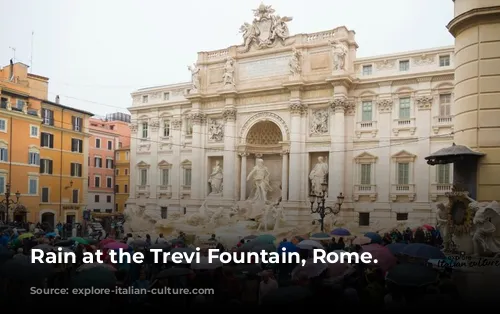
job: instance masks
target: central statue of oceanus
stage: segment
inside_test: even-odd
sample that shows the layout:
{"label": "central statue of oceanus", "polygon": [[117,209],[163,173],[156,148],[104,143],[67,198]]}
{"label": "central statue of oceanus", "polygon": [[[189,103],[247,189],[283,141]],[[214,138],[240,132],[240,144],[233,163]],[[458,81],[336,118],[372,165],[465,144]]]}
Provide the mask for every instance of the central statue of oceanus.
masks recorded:
{"label": "central statue of oceanus", "polygon": [[255,203],[261,203],[265,204],[267,201],[267,196],[268,192],[272,191],[270,184],[270,173],[268,169],[264,164],[264,160],[259,158],[260,159],[256,159],[256,165],[252,170],[247,177],[247,181],[253,178],[253,185],[254,183],[253,191],[253,195],[250,196],[249,200]]}

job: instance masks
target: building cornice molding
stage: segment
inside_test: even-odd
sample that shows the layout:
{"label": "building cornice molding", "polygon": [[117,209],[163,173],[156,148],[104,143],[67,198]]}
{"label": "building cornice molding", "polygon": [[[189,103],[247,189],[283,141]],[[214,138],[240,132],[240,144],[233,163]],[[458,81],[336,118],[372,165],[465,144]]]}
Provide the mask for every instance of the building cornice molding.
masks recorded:
{"label": "building cornice molding", "polygon": [[468,28],[480,24],[496,23],[500,23],[500,6],[492,6],[490,7],[478,8],[470,10],[459,15],[452,19],[447,26],[450,33],[455,37]]}
{"label": "building cornice molding", "polygon": [[359,81],[355,83],[354,89],[363,89],[371,86],[375,84],[382,84],[385,86],[405,85],[403,81],[415,81],[415,83],[429,80],[429,81],[433,82],[440,81],[446,81],[448,80],[453,81],[454,77],[454,71],[447,71],[440,73],[430,73],[432,74],[425,73],[421,73],[425,75],[410,75],[390,77],[383,77],[375,79],[363,81]]}

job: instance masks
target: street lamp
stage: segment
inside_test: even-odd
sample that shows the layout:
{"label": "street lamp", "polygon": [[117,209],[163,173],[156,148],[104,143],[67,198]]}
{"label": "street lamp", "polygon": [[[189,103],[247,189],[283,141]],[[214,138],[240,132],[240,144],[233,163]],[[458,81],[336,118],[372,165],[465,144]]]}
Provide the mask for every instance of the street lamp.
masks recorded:
{"label": "street lamp", "polygon": [[[325,206],[325,196],[327,192],[328,186],[325,182],[321,186],[322,192],[317,195],[312,191],[309,197],[311,205],[311,214],[319,214],[320,218],[319,220],[321,228],[321,232],[324,232],[324,219],[328,214],[332,214],[336,215],[340,212],[342,204],[343,204],[344,198],[343,194],[341,192],[337,197],[337,202],[333,208]],[[316,202],[317,204],[316,208],[313,207]]]}
{"label": "street lamp", "polygon": [[18,190],[15,194],[16,199],[15,201],[11,199],[11,195],[10,188],[11,188],[10,184],[6,184],[6,192],[3,194],[5,195],[5,199],[0,201],[0,204],[4,205],[6,212],[6,224],[10,223],[9,222],[9,214],[10,206],[19,204],[20,195],[21,195],[19,191]]}

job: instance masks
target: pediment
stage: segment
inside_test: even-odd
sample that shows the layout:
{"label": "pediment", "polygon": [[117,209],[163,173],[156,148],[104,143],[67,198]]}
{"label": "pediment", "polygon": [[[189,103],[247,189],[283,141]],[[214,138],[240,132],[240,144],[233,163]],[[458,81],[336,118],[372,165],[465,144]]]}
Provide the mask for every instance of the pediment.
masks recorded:
{"label": "pediment", "polygon": [[370,163],[374,163],[378,158],[378,157],[373,155],[368,152],[364,152],[355,157],[355,161],[358,163],[365,162]]}
{"label": "pediment", "polygon": [[191,161],[187,159],[185,160],[181,163],[181,167],[185,169],[190,169],[192,165]]}
{"label": "pediment", "polygon": [[140,161],[137,165],[138,168],[149,168],[150,166],[150,165],[143,161]]}
{"label": "pediment", "polygon": [[413,161],[416,157],[416,155],[412,154],[405,150],[402,150],[397,153],[393,155],[392,154],[392,158],[397,160],[401,160],[405,159],[406,160]]}
{"label": "pediment", "polygon": [[172,166],[173,165],[168,162],[164,160],[163,160],[158,163],[158,167],[163,168],[171,168]]}

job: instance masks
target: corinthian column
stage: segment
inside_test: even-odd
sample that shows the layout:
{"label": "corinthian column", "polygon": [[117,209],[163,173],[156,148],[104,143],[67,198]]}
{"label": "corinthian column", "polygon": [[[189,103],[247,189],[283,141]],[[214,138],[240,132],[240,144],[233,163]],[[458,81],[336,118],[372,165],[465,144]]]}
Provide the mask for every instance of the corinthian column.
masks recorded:
{"label": "corinthian column", "polygon": [[[223,167],[223,178],[224,182],[223,191],[223,198],[228,199],[235,199],[235,192],[236,150],[235,152],[236,144],[236,135],[235,128],[236,112],[237,112],[235,108],[227,105],[223,113],[223,118],[225,122],[224,135],[224,151],[223,158],[224,162]],[[226,99],[226,103],[229,101]]]}
{"label": "corinthian column", "polygon": [[246,200],[246,185],[247,179],[246,181],[247,173],[247,157],[249,154],[245,152],[239,154],[241,158],[240,185],[240,200],[242,201]]}
{"label": "corinthian column", "polygon": [[[198,112],[193,112],[190,117],[192,124],[193,129],[192,136],[192,172],[195,178],[197,177],[201,177],[203,170],[203,161],[202,159],[204,155],[202,145],[202,124],[206,118],[204,113]],[[191,182],[191,198],[198,200],[202,198],[202,193],[201,193],[203,189],[202,184],[204,184],[203,180],[195,180]]]}
{"label": "corinthian column", "polygon": [[282,181],[281,185],[282,193],[282,200],[284,201],[288,200],[288,158],[289,152],[290,151],[286,150],[281,153],[282,159]]}
{"label": "corinthian column", "polygon": [[301,117],[306,111],[306,106],[299,101],[301,100],[295,100],[290,103],[291,120],[290,127],[290,150],[289,167],[294,170],[289,173],[289,201],[299,201],[301,198],[301,185],[304,178],[304,170],[302,166],[303,154],[301,147],[301,134],[302,130],[301,125]]}
{"label": "corinthian column", "polygon": [[176,200],[180,200],[180,187],[182,183],[182,176],[180,164],[182,162],[180,159],[181,135],[181,131],[182,121],[180,116],[176,116],[171,121],[172,134],[171,132],[172,139],[172,149],[173,153],[172,158],[172,164],[175,165],[171,170],[172,171],[171,175],[172,183],[171,181],[172,195],[172,199]]}
{"label": "corinthian column", "polygon": [[344,183],[345,175],[344,171],[345,167],[345,144],[346,140],[345,135],[345,111],[348,105],[347,99],[344,97],[339,98],[334,98],[330,103],[334,116],[333,130],[331,140],[331,152],[328,163],[329,163],[328,190],[328,198],[335,201],[339,193],[345,193],[344,188]]}

